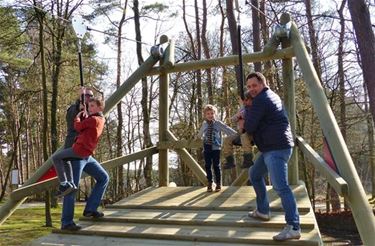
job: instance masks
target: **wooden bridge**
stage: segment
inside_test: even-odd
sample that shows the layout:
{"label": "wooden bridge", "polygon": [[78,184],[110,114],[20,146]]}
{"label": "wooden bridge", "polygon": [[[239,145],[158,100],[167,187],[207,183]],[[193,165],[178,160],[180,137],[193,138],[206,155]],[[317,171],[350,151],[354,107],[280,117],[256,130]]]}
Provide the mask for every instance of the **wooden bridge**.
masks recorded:
{"label": "wooden bridge", "polygon": [[[169,187],[169,149],[175,150],[179,156],[203,185],[207,183],[205,172],[186,149],[196,144],[185,140],[178,140],[169,129],[168,121],[169,111],[168,93],[169,83],[168,73],[181,72],[214,67],[235,65],[239,63],[238,55],[174,64],[174,42],[163,35],[159,43],[168,45],[162,54],[154,53],[106,100],[104,113],[108,114],[134,86],[139,81],[146,76],[159,75],[160,84],[159,91],[159,141],[157,145],[126,156],[103,162],[103,167],[108,170],[157,153],[159,157],[159,188],[150,188],[127,198],[105,209],[106,216],[99,220],[82,220],[84,228],[80,231],[68,235],[57,229],[51,235],[35,241],[33,245],[153,245],[248,245],[275,244],[271,237],[282,229],[284,223],[280,200],[269,187],[272,217],[268,222],[255,221],[247,217],[247,212],[255,207],[255,196],[252,188],[245,186],[247,178],[247,170],[243,171],[229,187],[224,187],[223,191],[218,193],[206,193],[205,188],[199,187]],[[282,73],[285,91],[284,101],[297,145],[294,149],[290,162],[289,181],[297,200],[298,209],[301,213],[302,238],[298,241],[287,241],[283,245],[321,245],[320,234],[304,187],[299,180],[297,147],[304,155],[321,173],[340,196],[344,197],[351,207],[358,230],[365,245],[375,245],[375,219],[345,142],[333,114],[297,26],[290,19],[289,14],[283,14],[280,19],[279,31],[274,33],[262,52],[243,55],[243,61],[247,63],[278,59],[282,60]],[[338,173],[332,171],[324,161],[296,132],[295,84],[292,57],[297,58],[313,106],[338,168]],[[58,185],[56,178],[41,182],[37,182],[53,164],[50,158],[25,183],[23,187],[13,192],[8,199],[0,208],[0,225],[31,195]],[[159,60],[161,66],[153,67]],[[282,49],[277,49],[281,43]]]}
{"label": "wooden bridge", "polygon": [[[81,218],[80,224],[83,225],[83,230],[72,232],[54,229],[52,234],[38,239],[30,244],[34,246],[39,245],[55,245],[58,241],[58,245],[184,245],[269,245],[281,243],[272,240],[272,236],[278,233],[285,225],[284,213],[281,206],[281,202],[276,193],[269,187],[268,193],[271,201],[270,205],[272,216],[270,221],[259,221],[248,217],[247,213],[256,207],[254,189],[249,186],[236,187],[231,186],[223,188],[221,192],[207,193],[205,187],[170,187],[150,188],[133,195],[106,208],[104,217],[100,219],[93,219]],[[280,244],[283,245],[322,245],[322,241],[305,187],[302,185],[292,187],[297,203],[300,214],[302,235],[300,240],[291,240]]]}

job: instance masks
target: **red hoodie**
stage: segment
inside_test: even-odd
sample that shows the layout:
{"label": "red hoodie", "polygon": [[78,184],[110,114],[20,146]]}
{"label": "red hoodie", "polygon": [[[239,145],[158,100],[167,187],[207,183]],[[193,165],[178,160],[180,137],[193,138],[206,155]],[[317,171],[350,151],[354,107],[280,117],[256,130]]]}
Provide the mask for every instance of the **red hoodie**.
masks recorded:
{"label": "red hoodie", "polygon": [[74,122],[74,127],[78,134],[74,143],[72,147],[74,152],[78,155],[82,157],[87,157],[93,154],[95,150],[99,140],[99,138],[102,133],[104,126],[105,120],[102,114],[94,114],[85,119],[82,122],[79,117],[75,117]]}

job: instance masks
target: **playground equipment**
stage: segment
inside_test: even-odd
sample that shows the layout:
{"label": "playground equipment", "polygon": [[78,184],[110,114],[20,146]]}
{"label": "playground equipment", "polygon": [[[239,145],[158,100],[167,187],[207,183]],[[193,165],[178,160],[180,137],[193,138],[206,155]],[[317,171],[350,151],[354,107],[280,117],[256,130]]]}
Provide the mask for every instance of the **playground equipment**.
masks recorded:
{"label": "playground equipment", "polygon": [[[243,55],[243,63],[263,61],[273,59],[282,59],[283,65],[283,79],[286,91],[284,100],[288,113],[293,134],[296,138],[297,145],[294,150],[290,162],[289,177],[291,186],[299,184],[298,171],[298,157],[296,153],[297,146],[314,166],[320,170],[334,189],[349,202],[358,229],[364,245],[375,245],[375,219],[350,155],[316,73],[310,59],[304,43],[295,24],[290,19],[289,14],[282,14],[281,19],[281,25],[277,32],[273,35],[263,51],[250,54]],[[159,184],[160,188],[146,191],[134,197],[141,197],[147,193],[158,192],[169,184],[169,175],[168,148],[176,151],[202,184],[206,184],[205,172],[189,153],[186,148],[198,145],[197,141],[178,140],[169,129],[168,120],[168,95],[169,73],[180,72],[219,66],[237,65],[239,61],[239,56],[231,56],[206,60],[195,61],[179,64],[174,64],[174,43],[163,35],[161,41],[169,43],[165,51],[155,52],[110,96],[106,102],[105,115],[111,110],[143,76],[159,75],[160,83],[159,109],[160,113],[159,126],[159,141],[158,145],[133,154],[104,162],[103,166],[108,169],[123,165],[133,160],[159,153]],[[296,135],[295,81],[293,75],[293,59],[295,55],[302,71],[314,109],[318,116],[324,134],[331,149],[333,157],[338,167],[339,174],[332,171],[323,160],[301,137]],[[35,184],[52,164],[49,158],[26,183],[23,187],[13,192],[8,200],[0,208],[0,224],[29,196],[57,184],[56,178]],[[165,189],[163,191],[170,189],[161,199],[169,199],[181,195],[189,190],[199,188],[184,188],[178,187]],[[247,179],[247,172],[243,171],[231,186],[240,186],[245,184]],[[159,67],[154,67],[155,63],[160,60]],[[282,49],[276,49],[281,42]],[[184,240],[183,236],[177,240]],[[190,199],[183,202],[192,202]],[[168,238],[165,236],[158,239]],[[320,244],[319,240],[314,243]],[[254,243],[261,243],[259,240]],[[115,235],[110,233],[106,235]],[[227,210],[231,209],[230,205]]]}

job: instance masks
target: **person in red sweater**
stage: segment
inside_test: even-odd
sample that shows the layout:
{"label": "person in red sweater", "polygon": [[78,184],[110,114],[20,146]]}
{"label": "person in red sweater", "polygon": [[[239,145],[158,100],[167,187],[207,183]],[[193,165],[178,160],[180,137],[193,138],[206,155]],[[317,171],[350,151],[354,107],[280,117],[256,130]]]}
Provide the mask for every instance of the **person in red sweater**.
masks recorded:
{"label": "person in red sweater", "polygon": [[71,163],[64,160],[75,158],[85,159],[93,155],[104,127],[105,120],[102,112],[104,108],[104,102],[97,98],[92,98],[89,100],[88,107],[89,115],[87,116],[86,110],[81,111],[74,119],[74,127],[78,134],[72,147],[61,150],[52,156],[52,158],[57,174],[60,183],[57,196],[60,197],[64,196],[76,190],[77,188],[72,180],[68,180],[68,177],[73,177]]}

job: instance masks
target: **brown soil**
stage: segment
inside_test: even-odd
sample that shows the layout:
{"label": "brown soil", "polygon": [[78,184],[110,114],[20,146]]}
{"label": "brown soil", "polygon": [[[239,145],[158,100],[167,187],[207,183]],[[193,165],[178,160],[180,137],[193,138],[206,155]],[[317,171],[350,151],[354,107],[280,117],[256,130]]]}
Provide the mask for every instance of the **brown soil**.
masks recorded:
{"label": "brown soil", "polygon": [[351,211],[340,211],[342,212],[331,213],[327,213],[317,212],[315,213],[319,228],[323,238],[324,245],[330,245],[334,246],[343,245],[363,245],[356,227]]}

